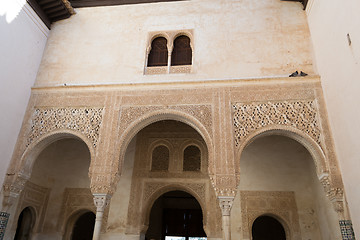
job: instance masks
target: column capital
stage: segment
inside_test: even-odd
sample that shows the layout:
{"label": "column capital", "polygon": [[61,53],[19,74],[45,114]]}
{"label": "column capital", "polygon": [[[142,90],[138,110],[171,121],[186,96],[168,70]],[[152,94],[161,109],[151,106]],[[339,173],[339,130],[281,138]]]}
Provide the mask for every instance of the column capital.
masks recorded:
{"label": "column capital", "polygon": [[111,195],[110,194],[94,193],[93,196],[94,203],[97,209],[97,211],[99,211],[103,212],[105,208],[106,208],[110,201],[111,197]]}
{"label": "column capital", "polygon": [[230,212],[233,204],[234,198],[235,197],[229,196],[218,196],[219,203],[222,213],[223,216],[230,216]]}

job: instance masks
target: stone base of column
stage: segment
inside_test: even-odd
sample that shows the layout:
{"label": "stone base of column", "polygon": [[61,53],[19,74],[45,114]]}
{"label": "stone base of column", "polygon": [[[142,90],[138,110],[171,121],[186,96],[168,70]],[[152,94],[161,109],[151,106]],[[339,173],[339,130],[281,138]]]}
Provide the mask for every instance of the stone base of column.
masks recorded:
{"label": "stone base of column", "polygon": [[[353,229],[351,220],[341,220],[339,221],[342,238],[342,240],[355,240],[355,235]],[[0,239],[1,240],[1,237]]]}
{"label": "stone base of column", "polygon": [[0,240],[3,240],[5,233],[6,228],[10,214],[5,212],[0,212]]}

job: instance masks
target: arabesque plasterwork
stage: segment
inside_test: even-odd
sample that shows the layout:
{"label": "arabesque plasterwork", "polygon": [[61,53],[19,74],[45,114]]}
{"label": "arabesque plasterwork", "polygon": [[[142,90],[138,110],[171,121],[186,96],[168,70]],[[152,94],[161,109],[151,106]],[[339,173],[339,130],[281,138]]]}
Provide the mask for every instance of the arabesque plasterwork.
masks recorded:
{"label": "arabesque plasterwork", "polygon": [[[163,120],[174,120],[181,121],[195,129],[201,136],[207,149],[207,167],[203,174],[207,174],[209,183],[206,191],[213,191],[215,196],[235,197],[239,182],[240,166],[239,146],[243,147],[250,143],[254,134],[263,129],[279,126],[295,129],[308,137],[323,155],[324,167],[318,175],[326,194],[333,203],[336,210],[342,214],[346,206],[341,176],[329,127],[319,79],[311,77],[307,80],[294,81],[288,84],[283,84],[284,79],[260,80],[255,83],[243,81],[201,83],[202,91],[195,91],[195,83],[182,83],[171,85],[146,85],[150,90],[129,86],[123,87],[81,88],[67,88],[51,89],[50,94],[46,88],[34,90],[20,135],[25,138],[19,138],[12,162],[3,186],[4,194],[3,209],[8,209],[21,192],[31,172],[21,173],[27,163],[26,159],[22,159],[24,151],[35,149],[37,141],[53,131],[58,132],[73,130],[85,137],[93,148],[96,159],[91,159],[90,173],[92,193],[113,194],[119,181],[127,145],[136,134],[149,124]],[[134,193],[140,201],[147,201],[160,188],[164,187],[163,183],[149,181],[147,191]],[[168,175],[154,172],[146,177],[162,179]],[[196,184],[182,187],[201,191]],[[144,172],[135,172],[134,176],[141,178]],[[131,200],[128,212],[137,207],[130,205],[135,203]],[[173,176],[177,177],[182,174],[174,171]],[[141,183],[133,185],[141,188]],[[93,198],[90,202],[94,208]],[[189,173],[186,178],[192,178]],[[215,207],[220,208],[217,202]],[[130,199],[136,199],[131,195]]]}
{"label": "arabesque plasterwork", "polygon": [[321,146],[321,131],[320,124],[318,119],[319,115],[316,102],[315,100],[295,100],[291,101],[275,101],[248,103],[235,103],[232,105],[233,111],[233,120],[235,135],[235,146],[238,147],[245,138],[253,132],[269,125],[285,125],[294,127],[307,134],[316,142]]}
{"label": "arabesque plasterwork", "polygon": [[243,225],[242,231],[244,239],[250,239],[251,233],[252,225],[256,218],[265,215],[273,217],[277,219],[283,226],[287,235],[287,239],[300,240],[302,239],[301,236],[298,212],[296,204],[294,192],[266,191],[240,191],[242,219]]}
{"label": "arabesque plasterwork", "polygon": [[36,220],[34,224],[34,231],[37,232],[41,231],[43,227],[44,223],[44,219],[46,211],[46,207],[48,203],[50,191],[50,190],[51,189],[40,186],[29,181],[27,181],[24,186],[24,188],[20,195],[16,212],[15,216],[19,216],[21,212],[24,208],[29,207],[33,208],[35,211],[37,216]]}
{"label": "arabesque plasterwork", "polygon": [[35,108],[31,120],[31,125],[29,135],[27,141],[27,147],[36,139],[45,134],[58,129],[70,129],[78,131],[87,137],[92,143],[96,149],[99,137],[99,132],[102,122],[103,108],[84,107],[78,108],[73,107],[69,108],[48,107],[44,108]]}

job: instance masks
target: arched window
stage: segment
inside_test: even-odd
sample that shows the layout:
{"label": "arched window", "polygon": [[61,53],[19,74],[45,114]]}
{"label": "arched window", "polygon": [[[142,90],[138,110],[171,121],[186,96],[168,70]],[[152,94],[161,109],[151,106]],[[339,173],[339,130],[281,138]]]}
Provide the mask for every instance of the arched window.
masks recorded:
{"label": "arched window", "polygon": [[254,222],[252,228],[252,232],[253,240],[286,240],[286,236],[285,231],[281,223],[274,218],[269,216],[259,216]]}
{"label": "arched window", "polygon": [[35,217],[33,213],[33,211],[31,211],[30,207],[26,207],[21,213],[19,216],[17,226],[15,235],[14,240],[30,239],[31,237],[32,229],[35,221]]}
{"label": "arched window", "polygon": [[167,39],[163,37],[160,37],[156,38],[152,41],[151,48],[150,52],[148,56],[148,62],[147,66],[149,67],[154,66],[167,66],[168,62],[168,54],[167,43]]}
{"label": "arched window", "polygon": [[169,162],[169,151],[167,147],[162,145],[160,146],[158,146],[153,150],[152,155],[152,165],[151,170],[154,171],[166,171],[168,170]]}
{"label": "arched window", "polygon": [[181,65],[191,65],[192,63],[192,50],[190,45],[190,41],[189,37],[183,35],[178,37],[174,40],[174,45],[171,58],[171,64],[172,66]]}
{"label": "arched window", "polygon": [[200,171],[201,167],[201,154],[200,149],[196,146],[191,145],[193,146],[188,146],[184,151],[183,167],[183,171]]}

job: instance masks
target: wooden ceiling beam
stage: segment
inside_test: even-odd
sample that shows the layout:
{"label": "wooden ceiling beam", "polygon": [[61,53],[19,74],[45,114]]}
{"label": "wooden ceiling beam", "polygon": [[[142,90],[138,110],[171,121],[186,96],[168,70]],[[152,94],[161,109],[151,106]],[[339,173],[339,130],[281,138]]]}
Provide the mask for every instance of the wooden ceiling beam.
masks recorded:
{"label": "wooden ceiling beam", "polygon": [[107,6],[118,5],[139,4],[151,3],[160,2],[165,2],[184,1],[189,1],[187,0],[69,0],[72,6],[72,7],[76,8],[85,7]]}

